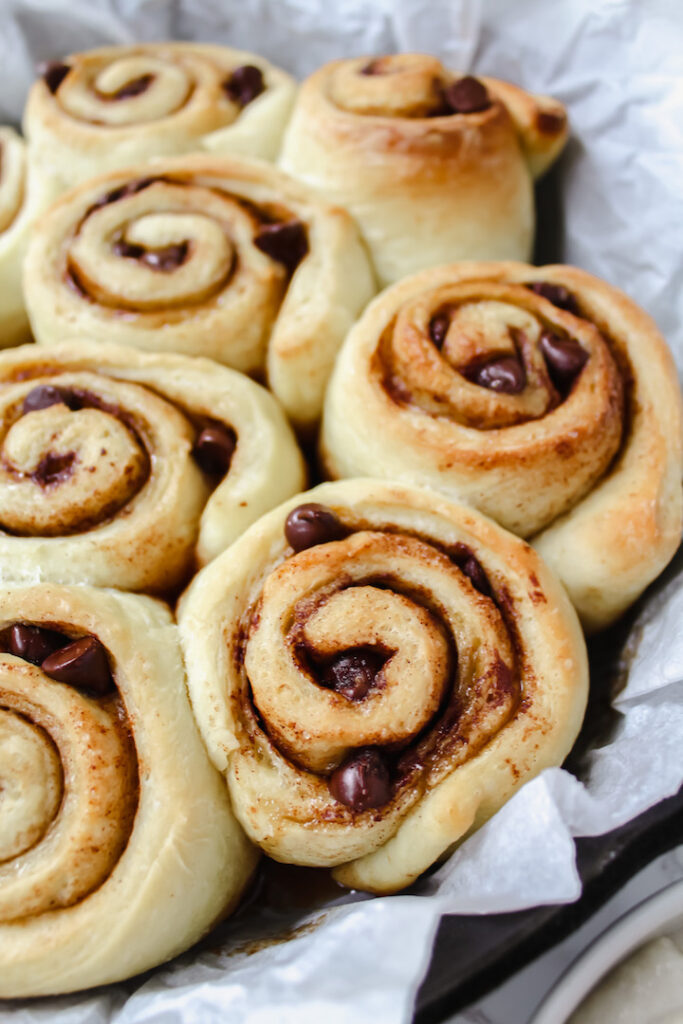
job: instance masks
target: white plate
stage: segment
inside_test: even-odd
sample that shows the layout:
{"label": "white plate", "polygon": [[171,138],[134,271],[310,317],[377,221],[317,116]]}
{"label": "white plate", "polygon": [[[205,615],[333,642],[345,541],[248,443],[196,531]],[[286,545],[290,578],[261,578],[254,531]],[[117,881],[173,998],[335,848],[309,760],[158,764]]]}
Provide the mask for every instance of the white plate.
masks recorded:
{"label": "white plate", "polygon": [[649,940],[668,934],[683,926],[683,879],[666,887],[633,908],[605,930],[568,969],[541,1004],[529,1024],[564,1024],[587,995],[605,975],[631,953]]}

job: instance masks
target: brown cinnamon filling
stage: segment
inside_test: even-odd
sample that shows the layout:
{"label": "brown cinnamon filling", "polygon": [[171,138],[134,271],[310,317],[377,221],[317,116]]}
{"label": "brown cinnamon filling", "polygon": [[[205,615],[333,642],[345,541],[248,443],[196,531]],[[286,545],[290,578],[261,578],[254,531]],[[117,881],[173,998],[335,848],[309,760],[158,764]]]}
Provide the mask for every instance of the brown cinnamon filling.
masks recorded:
{"label": "brown cinnamon filling", "polygon": [[[455,641],[432,594],[398,579],[393,573],[361,579],[338,579],[332,594],[354,587],[371,587],[400,593],[430,612],[451,649],[449,683],[436,713],[420,733],[407,742],[357,748],[326,778],[330,792],[340,806],[334,817],[380,810],[411,790],[423,791],[446,772],[478,752],[519,708],[522,697],[516,666],[519,644],[514,623],[514,607],[509,600],[499,602],[497,592],[473,549],[461,542],[450,548],[412,532],[360,522],[349,523],[344,515],[340,524],[346,537],[362,529],[415,538],[446,554],[454,566],[467,577],[476,592],[497,608],[509,637],[515,661],[508,665],[499,654],[484,674],[462,683],[458,682],[458,653]],[[300,669],[314,685],[332,689],[353,703],[361,703],[385,686],[384,671],[396,652],[386,648],[364,645],[321,656],[304,641],[304,630],[309,617],[332,596],[328,588],[323,594],[309,596],[299,603],[286,641]],[[274,747],[279,747],[255,704],[244,666],[244,654],[251,631],[259,620],[258,609],[251,610],[240,629],[235,650],[236,662],[246,684],[240,702],[248,724],[268,736]],[[296,754],[279,750],[279,754],[296,766]],[[316,543],[325,544],[338,538],[322,535]],[[330,508],[329,514],[340,521]]]}

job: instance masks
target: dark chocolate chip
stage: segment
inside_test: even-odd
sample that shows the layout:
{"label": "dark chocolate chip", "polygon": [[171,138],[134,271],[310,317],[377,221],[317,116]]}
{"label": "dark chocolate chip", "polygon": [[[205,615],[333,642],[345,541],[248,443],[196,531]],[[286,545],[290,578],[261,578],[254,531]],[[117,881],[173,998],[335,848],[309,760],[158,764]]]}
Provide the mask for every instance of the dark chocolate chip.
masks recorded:
{"label": "dark chocolate chip", "polygon": [[105,649],[98,639],[92,636],[87,636],[76,640],[44,659],[41,665],[42,671],[53,679],[90,692],[96,695],[103,695],[111,689],[113,682]]}
{"label": "dark chocolate chip", "polygon": [[152,82],[155,76],[148,73],[130,81],[122,86],[119,90],[114,93],[111,98],[114,100],[121,100],[139,95],[146,91],[149,86]]}
{"label": "dark chocolate chip", "polygon": [[30,478],[42,486],[48,486],[63,482],[72,474],[74,462],[76,461],[76,454],[72,452],[62,454],[49,452],[41,460]]}
{"label": "dark chocolate chip", "polygon": [[552,135],[558,133],[564,128],[566,121],[564,114],[541,111],[537,114],[536,121],[538,129],[541,133]]}
{"label": "dark chocolate chip", "polygon": [[41,665],[46,658],[69,642],[67,637],[52,630],[46,629],[38,626],[16,623],[10,628],[8,642],[9,653],[25,660],[35,665]]}
{"label": "dark chocolate chip", "polygon": [[547,365],[550,376],[556,387],[561,390],[566,389],[580,373],[588,358],[588,353],[577,340],[571,337],[562,337],[549,330],[544,330],[541,335],[539,344]]}
{"label": "dark chocolate chip", "polygon": [[341,539],[346,532],[341,522],[332,510],[323,505],[315,503],[306,503],[298,506],[291,511],[287,517],[284,530],[287,541],[296,552],[321,544]]}
{"label": "dark chocolate chip", "polygon": [[373,685],[384,660],[376,651],[370,650],[359,649],[345,652],[335,657],[326,667],[323,674],[323,680],[325,684],[348,699],[354,701],[362,700],[367,694]]}
{"label": "dark chocolate chip", "polygon": [[332,774],[329,781],[329,789],[334,799],[356,812],[362,812],[369,809],[383,806],[391,799],[392,789],[388,768],[381,753],[373,748],[366,748],[355,752],[338,768]]}
{"label": "dark chocolate chip", "polygon": [[445,100],[452,111],[456,113],[468,114],[484,110],[491,106],[491,100],[485,86],[476,78],[472,76],[465,76],[448,86],[444,91]]}
{"label": "dark chocolate chip", "polygon": [[481,565],[473,555],[465,560],[461,570],[470,580],[475,588],[480,592],[486,596],[490,595],[491,591],[488,579]]}
{"label": "dark chocolate chip", "polygon": [[146,252],[143,246],[134,243],[130,243],[122,239],[119,239],[114,242],[112,247],[114,254],[120,257],[138,260],[142,259]]}
{"label": "dark chocolate chip", "polygon": [[31,390],[26,396],[22,406],[22,414],[26,414],[44,409],[57,404],[63,404],[73,410],[81,408],[83,403],[70,389],[49,385],[39,385]]}
{"label": "dark chocolate chip", "polygon": [[184,241],[176,244],[171,244],[165,247],[146,251],[142,257],[142,261],[152,269],[167,272],[171,271],[182,265],[186,260],[189,249],[189,243]]}
{"label": "dark chocolate chip", "polygon": [[62,82],[71,69],[69,65],[58,61],[47,61],[38,66],[38,74],[42,77],[53,96],[57,91]]}
{"label": "dark chocolate chip", "polygon": [[434,345],[440,349],[443,344],[450,325],[450,318],[447,313],[442,312],[436,314],[431,320],[429,326],[429,332],[430,338]]}
{"label": "dark chocolate chip", "polygon": [[482,566],[469,547],[462,543],[458,543],[453,550],[451,557],[458,567],[470,580],[473,586],[485,596],[492,596],[492,591],[488,578]]}
{"label": "dark chocolate chip", "polygon": [[380,59],[372,60],[361,68],[360,73],[365,76],[370,76],[382,74],[382,67]]}
{"label": "dark chocolate chip", "polygon": [[126,183],[106,193],[91,207],[89,212],[110,204],[119,200],[138,193],[153,183],[157,179],[147,178]]}
{"label": "dark chocolate chip", "polygon": [[223,87],[231,100],[243,108],[264,91],[265,85],[262,71],[254,65],[245,65],[236,68],[225,81]]}
{"label": "dark chocolate chip", "polygon": [[578,316],[578,304],[574,295],[564,286],[542,281],[526,284],[528,289],[546,299],[557,307]]}
{"label": "dark chocolate chip", "polygon": [[517,394],[524,390],[526,383],[526,374],[523,364],[514,356],[504,356],[492,360],[476,368],[472,373],[467,375],[472,382],[493,391],[509,394]]}
{"label": "dark chocolate chip", "polygon": [[308,242],[306,229],[302,222],[297,219],[282,223],[263,224],[259,229],[254,241],[255,246],[273,259],[285,265],[291,273],[308,253]]}
{"label": "dark chocolate chip", "polygon": [[237,441],[235,432],[223,425],[217,423],[204,428],[200,433],[195,443],[192,454],[195,460],[204,472],[214,475],[225,475],[229,470],[236,446]]}

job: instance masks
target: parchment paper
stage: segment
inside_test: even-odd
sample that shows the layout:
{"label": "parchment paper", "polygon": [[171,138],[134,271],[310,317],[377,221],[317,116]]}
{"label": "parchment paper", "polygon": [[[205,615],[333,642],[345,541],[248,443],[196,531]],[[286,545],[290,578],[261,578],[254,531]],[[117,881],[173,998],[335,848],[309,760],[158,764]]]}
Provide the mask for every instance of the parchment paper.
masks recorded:
{"label": "parchment paper", "polygon": [[[18,121],[36,61],[105,43],[170,38],[209,40],[254,49],[301,76],[334,56],[412,49],[432,51],[454,68],[492,74],[558,97],[569,107],[573,136],[560,168],[565,241],[561,255],[626,290],[657,319],[683,369],[683,23],[677,1],[596,0],[485,0],[398,0],[240,0],[0,0],[0,120]],[[310,913],[292,912],[289,933],[266,913],[238,917],[172,964],[131,982],[70,997],[3,1004],[0,1021],[10,1024],[87,1024],[155,1022],[159,1024],[374,1022],[408,1021],[441,913],[495,913],[576,899],[580,893],[572,837],[607,832],[678,789],[683,781],[683,571],[646,598],[632,634],[625,688],[616,699],[617,723],[577,778],[560,769],[549,770],[523,788],[488,824],[458,849],[448,862],[407,895],[378,899],[342,895]]]}

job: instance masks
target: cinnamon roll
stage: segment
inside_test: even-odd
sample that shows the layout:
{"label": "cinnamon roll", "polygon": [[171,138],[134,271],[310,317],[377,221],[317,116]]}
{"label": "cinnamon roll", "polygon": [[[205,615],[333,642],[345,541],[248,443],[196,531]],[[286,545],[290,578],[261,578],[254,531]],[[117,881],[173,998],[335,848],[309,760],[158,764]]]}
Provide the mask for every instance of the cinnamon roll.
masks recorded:
{"label": "cinnamon roll", "polygon": [[182,952],[234,907],[254,867],[255,854],[232,814],[220,776],[211,766],[199,738],[188,701],[176,627],[165,605],[146,597],[46,584],[28,587],[4,586],[0,599],[0,996],[13,998],[67,992],[127,978]]}
{"label": "cinnamon roll", "polygon": [[308,78],[301,87],[283,143],[280,161],[283,168],[350,210],[361,227],[381,282],[386,285],[418,270],[453,259],[529,259],[534,229],[533,179],[543,173],[557,157],[567,138],[567,118],[563,106],[551,98],[533,95],[497,79],[456,75],[431,56],[407,53],[374,58],[355,58],[328,63]]}
{"label": "cinnamon roll", "polygon": [[348,336],[327,394],[321,447],[328,474],[336,478],[369,474],[423,484],[469,502],[517,534],[528,538],[565,583],[587,629],[602,628],[618,616],[662,570],[676,550],[681,534],[681,399],[672,356],[651,319],[621,292],[581,270],[565,266],[536,267],[512,263],[457,263],[427,270],[388,289],[371,304]]}
{"label": "cinnamon roll", "polygon": [[102,48],[72,55],[44,65],[29,94],[24,116],[24,131],[29,141],[31,162],[55,194],[97,174],[157,156],[183,154],[201,149],[275,159],[295,94],[295,80],[260,56],[226,47],[199,44],[164,42]]}
{"label": "cinnamon roll", "polygon": [[26,260],[24,289],[37,342],[49,346],[67,336],[92,341],[112,341],[147,349],[208,356],[241,371],[260,374],[267,364],[270,385],[298,426],[312,424],[320,415],[325,385],[337,351],[349,326],[374,292],[370,268],[350,215],[318,200],[308,190],[263,162],[196,156],[142,166],[95,179],[70,192],[49,210],[35,233]]}
{"label": "cinnamon roll", "polygon": [[377,893],[403,888],[499,808],[522,783],[548,765],[560,764],[572,745],[583,717],[588,682],[585,647],[577,617],[560,584],[530,547],[478,513],[426,491],[367,479],[324,484],[268,513],[194,580],[180,604],[179,623],[194,713],[212,761],[226,777],[234,811],[250,838],[278,861],[333,867],[336,879],[346,885]]}
{"label": "cinnamon roll", "polygon": [[47,199],[34,174],[29,174],[26,157],[26,147],[20,136],[12,128],[0,126],[0,348],[9,347],[30,339],[30,327],[25,309],[21,284],[22,263],[28,240],[30,229],[37,213],[47,205]]}
{"label": "cinnamon roll", "polygon": [[272,396],[251,380],[207,360],[141,353],[123,347],[73,342],[45,350],[31,344],[0,354],[0,575],[3,580],[82,583],[164,593],[181,585],[196,563],[209,561],[261,514],[301,488],[305,479],[303,460],[287,421]]}

